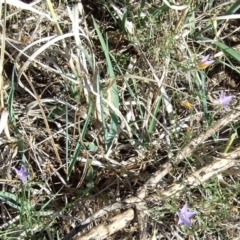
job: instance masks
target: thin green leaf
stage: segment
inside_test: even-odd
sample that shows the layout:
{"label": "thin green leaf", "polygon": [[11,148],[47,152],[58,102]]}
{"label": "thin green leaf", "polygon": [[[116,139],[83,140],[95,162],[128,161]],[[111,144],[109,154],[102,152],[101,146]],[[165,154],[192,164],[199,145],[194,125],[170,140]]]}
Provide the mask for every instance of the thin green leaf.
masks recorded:
{"label": "thin green leaf", "polygon": [[16,195],[15,194],[3,191],[0,191],[0,200],[1,200],[10,206],[14,208],[19,210],[19,212],[22,208],[23,204],[24,203],[27,208],[27,209],[31,209],[32,208],[31,204],[26,202],[27,201],[22,202],[22,200]]}
{"label": "thin green leaf", "polygon": [[240,63],[240,54],[232,48],[228,46],[223,43],[216,41],[213,40],[205,37],[197,37],[197,41],[198,40],[202,41],[206,43],[211,43],[211,44],[216,46],[217,47],[223,52],[227,55],[226,56],[230,57],[234,59]]}
{"label": "thin green leaf", "polygon": [[234,58],[236,60],[240,63],[240,54],[232,48],[220,42],[213,42],[213,45],[217,46],[217,47],[227,55],[230,57]]}
{"label": "thin green leaf", "polygon": [[161,103],[162,97],[162,96],[161,94],[158,98],[157,103],[154,109],[152,118],[149,125],[148,132],[148,133],[150,137],[153,133],[156,125],[156,118],[159,111],[159,107]]}
{"label": "thin green leaf", "polygon": [[[108,48],[104,40],[101,32],[93,17],[94,28],[95,27],[100,43],[106,59],[107,67],[107,72],[110,78],[116,77],[115,76],[113,68],[110,57]],[[116,114],[115,113],[111,113],[111,117],[110,130],[107,134],[105,139],[106,143],[105,150],[107,150],[110,146],[112,142],[117,131],[118,125],[118,118]],[[116,82],[114,82],[110,88],[108,90],[108,97],[109,99],[118,110],[119,108],[119,103],[118,90]]]}
{"label": "thin green leaf", "polygon": [[205,85],[205,81],[206,77],[202,71],[198,71],[199,77],[200,78],[202,82],[201,86],[198,86],[199,90],[199,96],[201,100],[204,113],[207,120],[209,127],[211,123],[209,116],[207,100],[206,95]]}
{"label": "thin green leaf", "polygon": [[77,160],[79,156],[81,149],[82,151],[83,145],[83,140],[85,137],[88,127],[90,120],[93,107],[93,101],[91,100],[89,105],[88,110],[87,116],[82,130],[82,133],[76,147],[74,152],[73,155],[72,159],[68,167],[67,175],[68,179],[70,179],[69,178]]}
{"label": "thin green leaf", "polygon": [[88,142],[84,143],[85,145],[89,150],[89,151],[93,152],[97,152],[98,148],[99,147],[94,144],[95,143]]}

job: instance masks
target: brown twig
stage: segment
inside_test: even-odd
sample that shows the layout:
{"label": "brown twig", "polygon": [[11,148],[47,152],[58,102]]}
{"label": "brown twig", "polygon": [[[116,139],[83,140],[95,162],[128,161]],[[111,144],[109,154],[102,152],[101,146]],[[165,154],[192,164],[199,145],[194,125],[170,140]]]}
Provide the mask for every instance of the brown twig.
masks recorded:
{"label": "brown twig", "polygon": [[96,227],[92,229],[86,234],[75,239],[78,240],[82,240],[97,239],[99,240],[104,239],[109,236],[122,229],[127,226],[130,221],[133,220],[134,216],[134,210],[130,208],[122,213],[109,219],[110,224],[107,225],[101,224]]}
{"label": "brown twig", "polygon": [[185,179],[179,183],[175,183],[166,190],[160,191],[159,191],[157,195],[156,193],[152,194],[146,198],[146,201],[154,202],[161,201],[166,197],[169,197],[178,194],[187,187],[190,189],[201,185],[211,178],[219,174],[224,172],[230,168],[234,166],[240,166],[240,162],[239,162],[234,159],[223,159],[215,158],[216,159],[215,161],[193,173]]}
{"label": "brown twig", "polygon": [[73,237],[84,228],[89,224],[98,218],[99,218],[109,213],[114,210],[121,209],[126,207],[126,204],[120,203],[114,203],[114,204],[107,206],[93,214],[93,215],[89,217],[84,221],[69,232],[62,240],[69,240]]}

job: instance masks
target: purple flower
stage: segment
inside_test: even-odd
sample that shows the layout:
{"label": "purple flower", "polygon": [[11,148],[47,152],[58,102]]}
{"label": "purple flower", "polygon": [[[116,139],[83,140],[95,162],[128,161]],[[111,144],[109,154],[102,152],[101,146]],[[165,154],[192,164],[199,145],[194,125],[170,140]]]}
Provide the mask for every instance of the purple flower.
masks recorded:
{"label": "purple flower", "polygon": [[205,69],[210,65],[216,61],[212,60],[208,60],[210,59],[210,54],[207,55],[200,60],[197,64],[196,67],[199,69]]}
{"label": "purple flower", "polygon": [[27,182],[27,178],[30,173],[26,171],[25,170],[24,166],[21,166],[20,170],[18,170],[18,169],[14,167],[14,169],[16,173],[16,174],[24,184],[25,183]]}
{"label": "purple flower", "polygon": [[214,100],[213,103],[214,104],[218,105],[219,104],[223,106],[224,110],[227,110],[228,106],[232,100],[234,96],[233,95],[225,96],[225,94],[222,90],[221,93],[219,100],[218,98],[218,100]]}
{"label": "purple flower", "polygon": [[177,212],[177,214],[179,218],[178,224],[185,224],[189,229],[191,225],[190,218],[197,214],[196,212],[188,211],[188,207],[187,202],[179,212]]}

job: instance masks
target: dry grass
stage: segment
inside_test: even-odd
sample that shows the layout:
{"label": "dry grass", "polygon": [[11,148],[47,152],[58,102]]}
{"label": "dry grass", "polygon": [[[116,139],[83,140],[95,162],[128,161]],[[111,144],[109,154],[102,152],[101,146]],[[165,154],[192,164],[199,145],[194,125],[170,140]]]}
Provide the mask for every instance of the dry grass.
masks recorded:
{"label": "dry grass", "polygon": [[[79,1],[75,3],[54,1],[37,1],[33,4],[24,4],[20,1],[7,0],[5,5],[1,0],[1,45],[0,76],[1,98],[0,143],[1,153],[0,157],[1,207],[0,233],[1,239],[158,239],[239,239],[239,233],[239,133],[238,128],[240,116],[239,97],[239,43],[238,11],[240,1],[232,2],[216,1],[212,5],[200,0],[189,3],[182,1],[175,5],[165,1],[127,1],[123,3],[108,1]],[[177,225],[177,212],[185,202],[198,213],[192,220],[192,229]],[[213,100],[218,98],[221,90],[234,97],[228,109],[224,110],[214,105]],[[27,183],[22,183],[12,169],[23,164],[30,173]],[[200,58],[208,54],[215,59],[214,64],[202,69],[196,68]]]}

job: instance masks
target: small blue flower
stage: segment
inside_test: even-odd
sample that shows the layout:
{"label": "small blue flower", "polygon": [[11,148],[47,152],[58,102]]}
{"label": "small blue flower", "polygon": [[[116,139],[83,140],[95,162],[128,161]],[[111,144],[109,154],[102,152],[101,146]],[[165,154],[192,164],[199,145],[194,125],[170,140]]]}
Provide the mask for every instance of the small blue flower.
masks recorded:
{"label": "small blue flower", "polygon": [[191,226],[190,218],[196,215],[197,213],[192,211],[188,211],[188,207],[187,202],[179,212],[177,212],[177,214],[179,218],[178,224],[180,225],[181,224],[185,224],[189,229]]}
{"label": "small blue flower", "polygon": [[227,109],[234,96],[232,95],[226,96],[224,92],[222,91],[219,99],[218,100],[214,100],[213,103],[214,104],[218,105],[222,105],[224,109],[224,110],[228,110]]}
{"label": "small blue flower", "polygon": [[24,184],[25,183],[27,182],[27,178],[29,174],[30,176],[30,173],[26,171],[25,170],[24,166],[22,165],[19,171],[18,169],[14,167],[14,169],[16,173],[16,174]]}
{"label": "small blue flower", "polygon": [[213,63],[216,61],[212,60],[208,60],[210,59],[210,54],[208,54],[199,61],[196,66],[198,69],[205,69]]}

